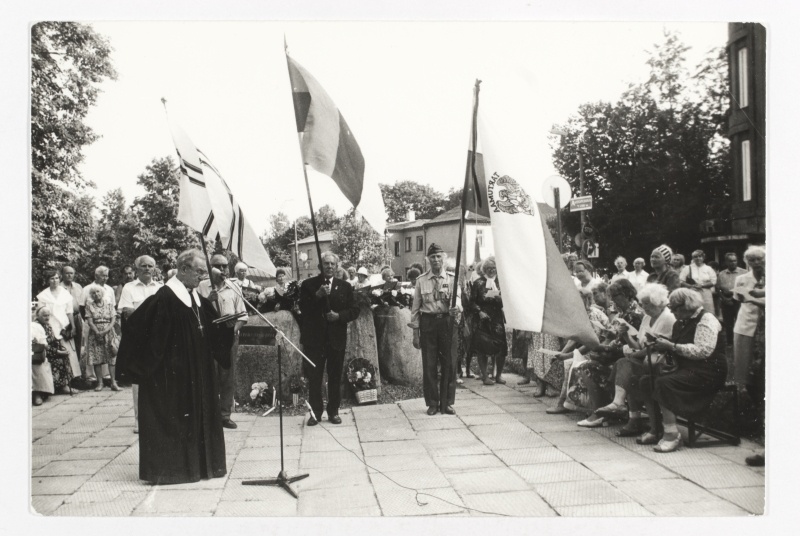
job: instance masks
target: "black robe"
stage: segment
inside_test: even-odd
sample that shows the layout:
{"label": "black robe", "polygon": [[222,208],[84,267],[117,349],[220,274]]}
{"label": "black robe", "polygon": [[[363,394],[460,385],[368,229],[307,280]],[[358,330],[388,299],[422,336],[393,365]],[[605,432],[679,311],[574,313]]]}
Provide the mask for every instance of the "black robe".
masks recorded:
{"label": "black robe", "polygon": [[[226,472],[225,447],[214,364],[215,359],[225,368],[230,367],[229,341],[223,329],[211,323],[218,316],[210,302],[201,296],[201,307],[194,309],[186,306],[169,287],[165,286],[141,304],[127,320],[119,351],[119,359],[134,383],[139,383],[139,419],[140,479],[159,484],[185,483],[224,476]],[[204,326],[201,335],[195,310]]]}

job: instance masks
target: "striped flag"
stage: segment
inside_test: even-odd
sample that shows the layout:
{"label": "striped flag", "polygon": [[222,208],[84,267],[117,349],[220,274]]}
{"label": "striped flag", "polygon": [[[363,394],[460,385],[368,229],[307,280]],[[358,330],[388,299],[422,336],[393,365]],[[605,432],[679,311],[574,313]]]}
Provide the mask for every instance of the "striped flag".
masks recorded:
{"label": "striped flag", "polygon": [[242,210],[227,184],[205,154],[197,149],[179,125],[167,116],[179,159],[181,172],[178,219],[207,238],[220,241],[224,248],[234,253],[245,263],[271,276],[275,275],[275,267],[257,235],[244,215]]}
{"label": "striped flag", "polygon": [[560,255],[538,205],[515,178],[516,170],[506,167],[499,148],[492,144],[493,138],[487,126],[479,117],[478,133],[483,153],[483,162],[488,180],[487,192],[498,274],[506,290],[503,294],[503,310],[508,328],[545,333],[575,340],[592,348],[598,347],[599,341],[590,323],[584,304]]}
{"label": "striped flag", "polygon": [[292,90],[297,132],[302,133],[301,148],[304,162],[317,171],[332,178],[346,198],[377,232],[383,234],[386,224],[386,214],[382,196],[377,181],[365,179],[365,161],[358,144],[346,121],[328,94],[313,76],[287,53],[287,62]]}

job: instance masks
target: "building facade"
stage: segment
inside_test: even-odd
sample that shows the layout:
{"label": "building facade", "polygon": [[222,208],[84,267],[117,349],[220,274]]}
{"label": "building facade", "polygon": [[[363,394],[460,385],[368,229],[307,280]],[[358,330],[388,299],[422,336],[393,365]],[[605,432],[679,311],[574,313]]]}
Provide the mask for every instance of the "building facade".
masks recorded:
{"label": "building facade", "polygon": [[[450,258],[455,258],[457,249],[460,219],[460,207],[456,207],[430,220],[419,220],[395,223],[387,226],[389,246],[393,256],[391,266],[396,275],[405,280],[407,272],[411,264],[416,263],[422,264],[424,270],[428,269],[426,253],[430,243],[436,243],[445,251]],[[481,260],[494,254],[494,247],[489,219],[479,215],[471,215],[466,219],[462,243],[462,260],[468,264],[475,260],[476,248],[476,239]]]}
{"label": "building facade", "polygon": [[[297,259],[293,253],[292,257],[292,262],[293,278],[297,276],[298,270],[296,262],[299,261],[299,275],[298,280],[302,280],[319,274],[319,260],[315,244],[314,235],[297,241]],[[335,232],[331,231],[319,232],[318,235],[321,252],[330,251]],[[293,252],[296,244],[292,243],[291,246]]]}
{"label": "building facade", "polygon": [[715,250],[711,257],[721,261],[725,253],[732,251],[741,256],[748,245],[765,243],[766,208],[766,28],[757,23],[729,23],[727,51],[729,67],[729,88],[730,102],[727,135],[730,141],[732,164],[731,190],[732,200],[731,211],[726,220],[712,220],[701,243]]}

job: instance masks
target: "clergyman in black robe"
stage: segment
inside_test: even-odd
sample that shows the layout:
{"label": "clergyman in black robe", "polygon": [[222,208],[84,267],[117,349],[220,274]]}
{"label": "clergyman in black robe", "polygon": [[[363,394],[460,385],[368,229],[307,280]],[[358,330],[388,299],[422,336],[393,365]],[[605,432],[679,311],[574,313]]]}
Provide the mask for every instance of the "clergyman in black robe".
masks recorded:
{"label": "clergyman in black robe", "polygon": [[178,259],[178,273],[153,295],[145,300],[127,320],[125,335],[120,343],[119,354],[133,380],[139,383],[140,479],[156,484],[185,483],[224,476],[226,472],[225,447],[214,364],[215,359],[224,368],[230,367],[230,354],[223,349],[231,347],[222,331],[211,322],[218,316],[211,303],[197,294],[195,288],[207,272],[204,257],[196,249],[181,253]]}

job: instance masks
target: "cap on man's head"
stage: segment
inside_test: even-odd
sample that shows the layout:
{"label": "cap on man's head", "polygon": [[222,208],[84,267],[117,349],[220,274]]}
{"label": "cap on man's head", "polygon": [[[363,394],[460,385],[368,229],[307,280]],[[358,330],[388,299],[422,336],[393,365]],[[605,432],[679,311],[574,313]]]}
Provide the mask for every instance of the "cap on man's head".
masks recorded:
{"label": "cap on man's head", "polygon": [[444,252],[440,246],[435,243],[431,243],[429,247],[427,252],[427,256]]}
{"label": "cap on man's head", "polygon": [[357,274],[361,275],[368,276],[370,275],[368,270],[364,267],[362,266],[357,270]]}

